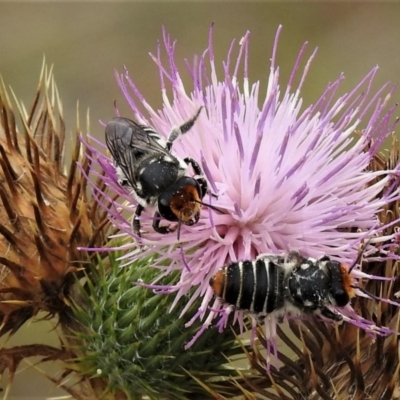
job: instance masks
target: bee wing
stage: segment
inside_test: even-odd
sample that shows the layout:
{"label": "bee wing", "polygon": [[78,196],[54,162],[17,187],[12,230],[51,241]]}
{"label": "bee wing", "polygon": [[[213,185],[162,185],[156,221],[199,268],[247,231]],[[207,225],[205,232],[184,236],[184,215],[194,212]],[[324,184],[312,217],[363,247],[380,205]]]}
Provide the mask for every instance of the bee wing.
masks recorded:
{"label": "bee wing", "polygon": [[152,153],[169,155],[168,151],[160,144],[160,136],[150,127],[140,125],[128,118],[116,117],[111,120],[106,126],[105,133],[106,144],[117,166],[120,167],[132,187],[136,189],[135,169],[138,162],[141,158],[147,154]]}

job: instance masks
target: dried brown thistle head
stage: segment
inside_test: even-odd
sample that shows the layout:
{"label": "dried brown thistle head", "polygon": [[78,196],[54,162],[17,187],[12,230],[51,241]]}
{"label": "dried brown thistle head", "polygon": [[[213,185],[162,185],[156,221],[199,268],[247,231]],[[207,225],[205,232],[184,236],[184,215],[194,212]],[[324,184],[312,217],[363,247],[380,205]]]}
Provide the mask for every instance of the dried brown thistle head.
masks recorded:
{"label": "dried brown thistle head", "polygon": [[65,174],[65,147],[68,142],[62,108],[52,73],[44,63],[34,101],[28,113],[12,92],[14,103],[2,80],[0,88],[0,227],[0,335],[9,332],[13,333],[28,319],[40,310],[46,311],[50,316],[57,315],[61,318],[66,317],[68,292],[74,280],[74,273],[83,269],[88,256],[76,247],[98,246],[105,242],[107,223],[105,215],[97,209],[97,204],[87,192],[86,182],[77,162],[87,171],[90,163],[87,156],[82,155],[79,137],[80,132],[79,125],[72,137],[75,143],[68,169]]}

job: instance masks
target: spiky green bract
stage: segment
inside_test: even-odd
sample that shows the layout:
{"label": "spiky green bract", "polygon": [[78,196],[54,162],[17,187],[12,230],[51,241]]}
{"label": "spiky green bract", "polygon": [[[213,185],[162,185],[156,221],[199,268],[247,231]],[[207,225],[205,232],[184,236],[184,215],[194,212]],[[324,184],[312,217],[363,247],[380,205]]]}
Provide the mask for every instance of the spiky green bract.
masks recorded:
{"label": "spiky green bract", "polygon": [[[194,302],[185,318],[180,318],[181,311],[187,303],[187,299],[182,299],[182,303],[169,312],[174,296],[157,295],[150,289],[134,284],[141,281],[146,282],[152,281],[156,278],[158,271],[148,266],[153,262],[151,258],[142,259],[122,269],[117,259],[119,254],[110,253],[107,260],[99,261],[97,267],[82,286],[82,299],[74,307],[74,314],[80,325],[79,331],[73,333],[73,343],[81,343],[77,348],[77,367],[81,374],[92,379],[93,385],[102,388],[103,393],[97,393],[99,399],[103,394],[110,398],[110,392],[115,394],[114,398],[140,399],[144,396],[153,399],[179,399],[208,398],[207,388],[227,396],[238,393],[232,379],[240,379],[235,371],[229,367],[227,358],[243,353],[243,349],[235,341],[235,334],[229,328],[222,334],[215,329],[208,329],[190,349],[185,351],[184,346],[199,329],[200,323],[194,324],[188,329],[183,325],[199,310],[200,302]],[[170,274],[161,282],[167,285],[176,283],[179,278],[178,274]],[[103,385],[93,382],[100,379],[104,381]],[[196,380],[206,385],[207,389],[202,387]]]}

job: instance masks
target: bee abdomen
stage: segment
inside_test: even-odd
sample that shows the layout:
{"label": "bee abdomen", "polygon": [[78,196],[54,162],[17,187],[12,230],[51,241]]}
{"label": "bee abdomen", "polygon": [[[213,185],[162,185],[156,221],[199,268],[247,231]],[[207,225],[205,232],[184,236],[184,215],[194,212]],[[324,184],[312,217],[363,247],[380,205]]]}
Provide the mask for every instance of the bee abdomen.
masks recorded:
{"label": "bee abdomen", "polygon": [[254,314],[267,314],[283,307],[284,303],[283,285],[284,277],[284,270],[267,258],[262,258],[252,261],[245,261],[232,263],[224,267],[210,280],[210,284],[216,295],[220,297],[225,303],[232,305],[237,309],[249,311]]}

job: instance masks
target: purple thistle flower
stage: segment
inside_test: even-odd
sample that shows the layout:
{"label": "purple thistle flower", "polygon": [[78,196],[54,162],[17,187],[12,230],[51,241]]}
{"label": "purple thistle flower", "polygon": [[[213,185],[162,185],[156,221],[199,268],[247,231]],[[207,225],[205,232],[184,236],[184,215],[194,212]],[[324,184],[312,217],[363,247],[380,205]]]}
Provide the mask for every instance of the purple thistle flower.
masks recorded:
{"label": "purple thistle flower", "polygon": [[[126,262],[157,253],[154,266],[162,271],[156,282],[148,283],[150,287],[162,293],[176,292],[175,304],[195,286],[195,291],[182,314],[200,295],[204,301],[197,314],[188,324],[199,318],[203,321],[203,331],[215,321],[221,330],[226,326],[231,309],[214,296],[209,280],[225,264],[236,260],[251,259],[262,253],[279,253],[296,250],[306,257],[318,257],[326,255],[349,265],[353,263],[364,240],[369,242],[365,249],[364,260],[373,260],[375,247],[386,246],[379,257],[395,257],[386,247],[395,241],[394,235],[382,236],[384,228],[376,215],[388,204],[400,198],[400,191],[397,183],[398,169],[372,172],[367,167],[398,121],[391,118],[395,107],[388,108],[387,104],[394,89],[387,84],[374,93],[371,87],[378,68],[373,68],[351,92],[337,96],[342,77],[329,84],[315,104],[304,109],[300,93],[314,55],[314,51],[305,66],[297,87],[295,83],[306,44],[301,49],[286,87],[279,87],[279,69],[276,64],[278,43],[281,28],[279,26],[274,44],[266,94],[260,94],[259,83],[250,84],[248,77],[249,32],[240,40],[237,59],[233,61],[234,41],[223,64],[224,76],[218,77],[216,71],[211,27],[208,47],[202,55],[187,65],[194,86],[190,91],[185,88],[175,62],[175,44],[164,31],[164,45],[168,59],[167,67],[161,60],[161,46],[152,58],[159,68],[163,109],[157,112],[149,105],[126,71],[115,76],[137,122],[152,126],[165,137],[174,125],[179,125],[193,116],[200,106],[205,106],[192,129],[175,142],[171,153],[181,158],[189,156],[200,162],[211,189],[218,197],[206,196],[206,201],[222,210],[222,214],[203,206],[198,224],[182,227],[179,243],[175,232],[163,236],[151,229],[153,210],[146,209],[141,218],[143,232],[140,247],[132,230],[131,219],[137,204],[133,195],[119,185],[112,160],[89,144],[93,161],[92,176],[100,176],[96,163],[104,172],[103,180],[112,193],[121,196],[116,202],[108,192],[93,188],[100,205],[106,209],[120,236],[131,237],[124,246]],[[372,332],[384,334],[391,332],[361,318],[349,305],[339,310],[345,320]],[[174,270],[180,271],[180,282],[174,287],[158,286],[157,281]],[[276,319],[272,316],[266,320],[266,330],[275,351]],[[355,268],[351,273],[354,277],[375,278]],[[243,325],[243,312],[235,310],[235,320]],[[356,295],[366,295],[357,290]]]}

